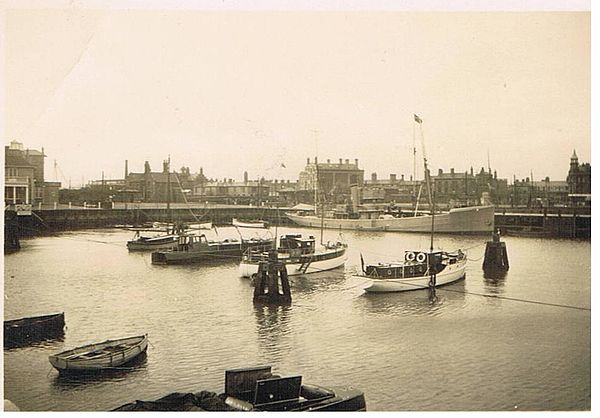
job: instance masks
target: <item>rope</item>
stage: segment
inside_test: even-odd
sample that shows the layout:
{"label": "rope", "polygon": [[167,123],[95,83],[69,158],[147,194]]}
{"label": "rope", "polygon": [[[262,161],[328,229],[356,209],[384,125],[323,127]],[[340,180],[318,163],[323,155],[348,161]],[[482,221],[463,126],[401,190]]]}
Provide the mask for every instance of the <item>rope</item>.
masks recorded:
{"label": "rope", "polygon": [[[550,302],[538,301],[521,298],[512,297],[496,295],[492,295],[446,288],[448,287],[435,287],[436,292],[438,290],[444,291],[464,294],[489,298],[493,298],[497,299],[514,301],[518,302],[527,303],[571,309],[587,311],[591,311],[591,308],[582,307],[578,306],[554,303]],[[425,287],[412,283],[404,282],[402,283],[417,288],[422,289],[426,289]],[[367,276],[360,276],[366,278],[370,278]]]}
{"label": "rope", "polygon": [[496,295],[491,295],[472,292],[456,290],[456,289],[439,288],[440,290],[471,295],[498,299],[514,301],[541,305],[558,307],[571,309],[587,311],[591,311],[591,308],[582,307],[578,306],[562,304],[548,302],[538,301],[512,297]]}

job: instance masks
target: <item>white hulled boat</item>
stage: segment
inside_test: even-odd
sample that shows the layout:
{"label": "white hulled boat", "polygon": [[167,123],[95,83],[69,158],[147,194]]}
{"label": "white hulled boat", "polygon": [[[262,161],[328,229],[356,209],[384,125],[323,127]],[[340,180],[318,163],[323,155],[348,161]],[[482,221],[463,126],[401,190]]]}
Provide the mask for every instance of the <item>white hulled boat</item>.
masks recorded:
{"label": "white hulled boat", "polygon": [[[347,258],[346,253],[347,245],[339,241],[334,243],[329,242],[316,249],[315,239],[312,235],[306,238],[299,234],[288,234],[281,236],[277,250],[277,257],[279,261],[285,264],[287,270],[288,276],[306,274],[330,270],[344,265]],[[239,270],[242,277],[250,277],[258,272],[259,262],[269,260],[269,252],[259,251],[247,251],[244,255],[240,264]]]}
{"label": "white hulled boat", "polygon": [[[403,232],[430,232],[431,226],[431,214],[419,214],[415,216],[401,216],[385,215],[383,209],[379,211],[365,211],[359,214],[357,218],[344,218],[326,217],[322,218],[305,211],[286,212],[286,216],[295,223],[302,226],[320,228],[322,223],[324,228],[334,229]],[[494,206],[472,206],[471,207],[455,208],[445,212],[435,214],[435,233],[488,233],[493,231],[494,223]]]}
{"label": "white hulled boat", "polygon": [[[361,262],[362,274],[354,276],[368,281],[364,289],[368,292],[397,292],[437,287],[457,281],[465,277],[466,256],[460,249],[455,252],[434,251],[433,246],[434,234],[436,230],[435,226],[438,216],[435,212],[435,205],[432,192],[430,173],[427,164],[427,160],[425,156],[425,146],[421,133],[423,152],[424,170],[431,216],[426,216],[430,223],[429,228],[431,236],[430,247],[428,251],[405,251],[404,260],[400,262],[370,264],[365,266],[361,254]],[[421,125],[422,121],[418,116],[414,115],[415,122]]]}
{"label": "white hulled boat", "polygon": [[440,286],[454,282],[464,278],[467,259],[465,254],[458,250],[455,254],[441,251],[421,252],[405,251],[405,261],[385,263],[369,264],[363,267],[363,275],[354,276],[363,279],[368,279],[368,283],[364,290],[368,292],[397,292],[424,289],[434,286]]}

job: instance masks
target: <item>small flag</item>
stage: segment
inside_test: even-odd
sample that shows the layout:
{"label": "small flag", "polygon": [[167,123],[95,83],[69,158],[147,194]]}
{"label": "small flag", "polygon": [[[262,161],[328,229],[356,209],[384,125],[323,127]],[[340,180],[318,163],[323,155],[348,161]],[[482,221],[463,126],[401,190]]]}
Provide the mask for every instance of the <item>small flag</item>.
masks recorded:
{"label": "small flag", "polygon": [[421,124],[422,122],[422,120],[418,115],[414,114],[414,119],[417,123]]}
{"label": "small flag", "polygon": [[287,168],[286,167],[284,163],[281,163],[281,167],[283,168]]}

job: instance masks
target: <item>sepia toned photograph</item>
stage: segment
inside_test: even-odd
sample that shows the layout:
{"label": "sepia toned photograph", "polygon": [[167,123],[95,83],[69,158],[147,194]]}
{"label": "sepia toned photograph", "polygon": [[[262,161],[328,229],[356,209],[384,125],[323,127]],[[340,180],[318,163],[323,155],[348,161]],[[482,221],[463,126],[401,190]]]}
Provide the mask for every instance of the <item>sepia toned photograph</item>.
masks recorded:
{"label": "sepia toned photograph", "polygon": [[440,0],[404,1],[293,2],[208,0],[8,0],[1,11],[3,174],[5,197],[3,271],[3,407],[6,412],[108,411],[345,412],[557,411],[592,412],[591,223],[592,96],[591,3],[581,0],[444,2]]}

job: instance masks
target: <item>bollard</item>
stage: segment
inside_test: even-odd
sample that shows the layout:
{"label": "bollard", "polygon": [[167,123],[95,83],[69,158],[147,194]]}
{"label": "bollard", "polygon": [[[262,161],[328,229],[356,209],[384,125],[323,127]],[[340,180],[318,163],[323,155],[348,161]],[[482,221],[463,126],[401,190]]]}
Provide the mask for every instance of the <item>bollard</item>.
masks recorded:
{"label": "bollard", "polygon": [[500,241],[500,234],[497,230],[493,235],[492,241],[487,241],[486,246],[483,267],[484,270],[502,270],[507,271],[509,267],[506,245],[505,243]]}
{"label": "bollard", "polygon": [[72,207],[72,202],[68,202],[68,208],[71,209]]}
{"label": "bollard", "polygon": [[54,210],[58,209],[57,208],[57,202],[54,202]]}
{"label": "bollard", "polygon": [[[269,252],[268,261],[260,261],[258,271],[255,277],[255,286],[253,298],[254,303],[260,303],[282,305],[287,305],[291,304],[291,291],[288,278],[287,271],[285,264],[277,260],[277,251],[273,250]],[[279,290],[281,281],[281,293]]]}

